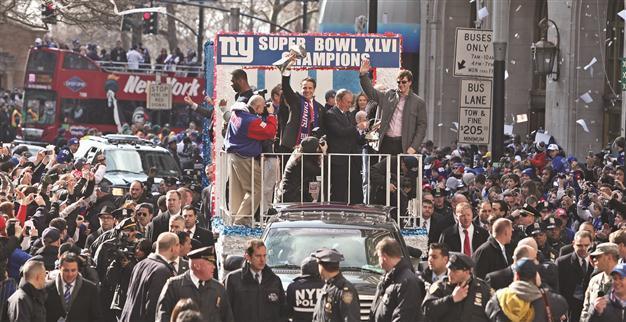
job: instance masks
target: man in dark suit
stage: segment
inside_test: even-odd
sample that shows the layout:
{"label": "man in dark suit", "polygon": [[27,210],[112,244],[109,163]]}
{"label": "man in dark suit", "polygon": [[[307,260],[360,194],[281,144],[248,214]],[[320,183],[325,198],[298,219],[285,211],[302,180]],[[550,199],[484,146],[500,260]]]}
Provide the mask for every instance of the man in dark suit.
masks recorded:
{"label": "man in dark suit", "polygon": [[157,302],[161,292],[169,278],[175,275],[175,270],[172,264],[179,255],[179,240],[176,234],[168,232],[160,234],[157,240],[156,253],[152,253],[145,259],[136,264],[132,271],[127,293],[127,298],[120,319],[121,322],[143,322],[154,321],[157,306]]}
{"label": "man in dark suit", "polygon": [[492,227],[492,236],[474,252],[473,258],[476,263],[475,270],[475,275],[483,279],[489,273],[505,268],[510,265],[512,260],[510,255],[507,251],[505,246],[511,242],[512,232],[513,232],[512,223],[510,220],[503,218],[499,218],[494,223]]}
{"label": "man in dark suit", "polygon": [[419,226],[427,230],[428,234],[428,244],[436,243],[439,239],[441,234],[441,230],[439,230],[440,225],[439,221],[442,220],[437,217],[433,216],[434,212],[434,205],[432,201],[427,199],[423,199],[422,202],[423,211],[422,212],[422,217]]}
{"label": "man in dark suit", "polygon": [[150,239],[152,242],[156,241],[158,237],[161,233],[169,231],[169,220],[172,215],[179,215],[181,212],[181,196],[179,192],[175,190],[171,190],[166,193],[166,203],[167,211],[162,213],[157,216],[153,218],[152,222],[146,227],[146,238]]}
{"label": "man in dark suit", "polygon": [[[485,281],[489,283],[491,287],[495,290],[501,289],[509,286],[513,281],[514,274],[511,266],[492,272],[486,275]],[[558,278],[555,264],[548,265],[546,262],[539,265],[539,272],[542,283],[542,287],[549,288],[554,291],[558,291]],[[515,250],[513,257],[513,263],[522,258],[526,258],[537,259],[537,250],[531,246],[523,244],[520,244]]]}
{"label": "man in dark suit", "polygon": [[185,220],[184,227],[185,225],[185,230],[192,238],[192,244],[194,249],[210,246],[214,246],[214,241],[212,233],[208,230],[197,225],[197,211],[192,205],[188,205],[182,208],[182,215]]}
{"label": "man in dark suit", "polygon": [[489,233],[481,227],[474,226],[472,223],[473,214],[471,205],[465,202],[461,202],[456,207],[455,212],[458,223],[444,230],[440,236],[439,243],[446,244],[450,252],[461,252],[469,257],[489,238]]}
{"label": "man in dark suit", "polygon": [[69,252],[65,252],[60,259],[60,266],[59,273],[55,279],[46,284],[47,298],[45,303],[46,311],[46,321],[51,322],[57,322],[61,317],[66,321],[100,321],[102,318],[99,300],[99,294],[97,286],[91,282],[83,278],[79,273],[79,258],[76,254]]}
{"label": "man in dark suit", "polygon": [[437,243],[430,243],[429,248],[427,266],[422,273],[422,278],[426,284],[426,289],[432,284],[446,277],[448,272],[447,268],[447,264],[449,259],[449,252],[446,245]]}
{"label": "man in dark suit", "polygon": [[[327,153],[336,153],[359,154],[362,138],[358,130],[364,131],[368,126],[367,122],[358,123],[356,128],[350,118],[349,108],[352,106],[353,94],[349,91],[345,89],[340,89],[336,95],[336,105],[326,113],[325,122],[328,147]],[[363,202],[362,185],[362,181],[355,178],[360,178],[360,174],[362,159],[359,157],[348,159],[348,156],[335,156],[330,159],[331,168],[330,172],[331,188],[331,194],[330,201],[345,202],[353,204]],[[349,187],[347,180],[351,178]]]}
{"label": "man in dark suit", "polygon": [[575,235],[573,245],[574,251],[570,254],[559,257],[556,261],[559,274],[559,293],[565,297],[570,308],[570,312],[569,321],[579,321],[583,304],[585,293],[593,271],[593,267],[587,258],[589,254],[588,251],[592,243],[592,236],[586,231],[579,230]]}

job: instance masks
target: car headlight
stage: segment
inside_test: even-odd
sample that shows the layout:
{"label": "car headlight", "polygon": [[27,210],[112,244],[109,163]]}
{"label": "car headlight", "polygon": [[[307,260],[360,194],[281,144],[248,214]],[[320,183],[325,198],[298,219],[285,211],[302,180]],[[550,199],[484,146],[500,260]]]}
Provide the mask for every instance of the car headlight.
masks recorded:
{"label": "car headlight", "polygon": [[113,188],[112,191],[112,195],[115,196],[122,196],[126,193],[125,192],[123,188]]}

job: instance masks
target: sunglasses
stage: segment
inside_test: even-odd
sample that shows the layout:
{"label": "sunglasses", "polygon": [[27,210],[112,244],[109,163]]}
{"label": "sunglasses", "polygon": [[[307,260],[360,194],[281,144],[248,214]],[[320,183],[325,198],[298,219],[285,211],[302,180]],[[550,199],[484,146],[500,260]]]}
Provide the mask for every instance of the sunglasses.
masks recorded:
{"label": "sunglasses", "polygon": [[135,213],[138,217],[139,216],[147,217],[149,214],[150,213],[144,212],[137,212]]}
{"label": "sunglasses", "polygon": [[398,86],[400,84],[406,84],[409,82],[406,80],[400,80],[402,81],[397,81]]}

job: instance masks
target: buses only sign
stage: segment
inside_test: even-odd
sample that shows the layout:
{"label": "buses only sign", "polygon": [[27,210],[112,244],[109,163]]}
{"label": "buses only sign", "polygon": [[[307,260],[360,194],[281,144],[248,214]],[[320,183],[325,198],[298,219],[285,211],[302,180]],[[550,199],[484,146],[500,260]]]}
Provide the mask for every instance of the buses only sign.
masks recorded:
{"label": "buses only sign", "polygon": [[492,81],[489,80],[461,79],[460,102],[459,127],[459,143],[470,144],[489,144],[490,140],[491,109],[492,107]]}
{"label": "buses only sign", "polygon": [[489,78],[493,77],[493,64],[494,58],[492,40],[493,36],[493,32],[489,30],[485,30],[465,28],[456,28],[455,49],[454,76],[459,77],[480,77]]}

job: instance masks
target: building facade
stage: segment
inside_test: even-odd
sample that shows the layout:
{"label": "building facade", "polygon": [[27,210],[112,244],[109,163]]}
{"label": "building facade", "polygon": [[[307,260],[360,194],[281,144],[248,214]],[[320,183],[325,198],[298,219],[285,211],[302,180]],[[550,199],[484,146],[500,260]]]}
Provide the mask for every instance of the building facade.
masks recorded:
{"label": "building facade", "polygon": [[[621,76],[621,59],[623,52],[624,20],[616,14],[624,9],[624,0],[477,0],[473,1],[443,0],[420,0],[421,16],[419,93],[427,102],[429,117],[428,137],[439,145],[453,144],[457,138],[457,128],[459,117],[459,95],[461,78],[453,76],[455,60],[455,35],[457,27],[470,28],[492,29],[493,1],[511,2],[508,8],[508,43],[506,64],[504,124],[512,125],[512,132],[523,139],[529,133],[538,129],[545,129],[571,155],[582,157],[589,151],[600,151],[623,131]],[[559,71],[558,80],[555,75],[541,76],[533,72],[531,45],[539,41],[544,30],[548,30],[546,39],[559,46],[560,54],[553,69]],[[547,29],[540,27],[539,23],[544,17],[552,20]]]}
{"label": "building facade", "polygon": [[36,38],[41,37],[45,32],[29,28],[23,25],[18,25],[8,21],[0,24],[0,37],[3,41],[0,42],[0,88],[7,89],[22,88],[24,83],[24,77],[25,69],[28,53],[28,49],[33,45]]}

